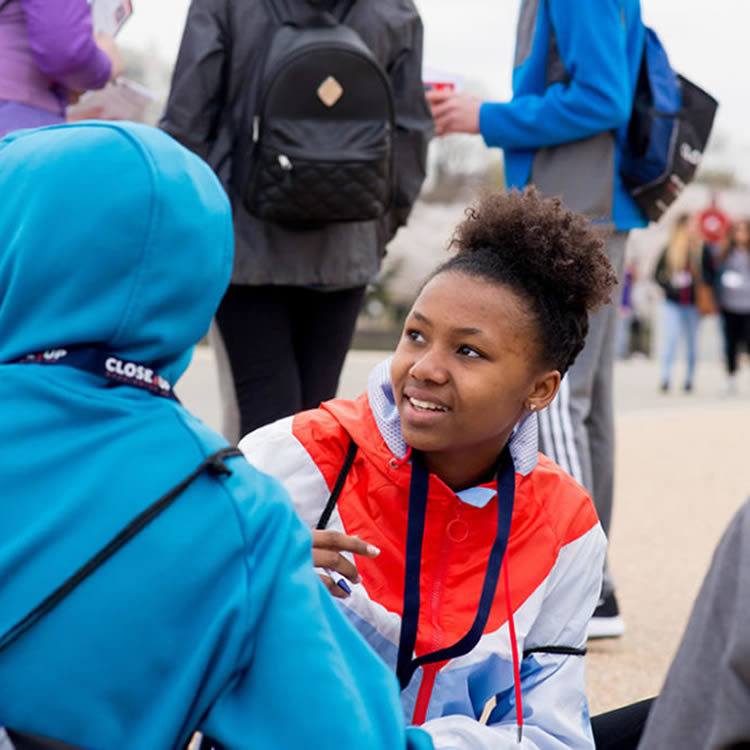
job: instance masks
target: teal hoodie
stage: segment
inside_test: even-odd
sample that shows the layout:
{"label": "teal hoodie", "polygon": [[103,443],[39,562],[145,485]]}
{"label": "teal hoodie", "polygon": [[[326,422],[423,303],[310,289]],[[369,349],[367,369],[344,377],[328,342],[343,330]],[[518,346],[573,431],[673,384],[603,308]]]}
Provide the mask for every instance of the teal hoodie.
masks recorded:
{"label": "teal hoodie", "polygon": [[[225,442],[173,401],[63,365],[11,364],[25,354],[78,344],[96,344],[123,358],[149,363],[174,383],[189,364],[191,348],[205,332],[230,278],[233,242],[229,204],[208,166],[159,131],[142,126],[91,123],[20,132],[0,140],[0,633],[4,633],[150,503],[171,488]],[[201,476],[169,509],[0,656],[0,724],[95,748],[178,748],[199,728],[229,748],[310,748],[316,746],[381,750],[407,747],[395,679],[339,614],[312,571],[309,540],[279,484],[233,457],[230,477]],[[411,747],[432,747],[425,734],[410,729]]]}

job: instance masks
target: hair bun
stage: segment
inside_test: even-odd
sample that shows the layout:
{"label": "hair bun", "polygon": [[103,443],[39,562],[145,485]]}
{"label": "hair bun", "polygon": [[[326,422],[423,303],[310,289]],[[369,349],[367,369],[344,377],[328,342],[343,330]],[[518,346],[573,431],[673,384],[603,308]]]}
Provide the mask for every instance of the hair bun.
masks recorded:
{"label": "hair bun", "polygon": [[539,332],[540,356],[546,364],[565,372],[583,348],[588,329],[588,314],[609,301],[618,281],[605,252],[605,234],[581,215],[568,210],[559,199],[544,199],[533,187],[522,191],[488,193],[466,211],[466,217],[457,228],[451,243],[459,252],[436,270],[436,274],[449,271],[467,273],[507,287],[525,299],[530,315],[535,321]]}
{"label": "hair bun", "polygon": [[558,198],[544,198],[532,187],[521,192],[514,190],[507,193],[494,192],[485,194],[478,203],[467,209],[465,219],[457,228],[451,244],[460,254],[471,253],[492,254],[497,262],[527,281],[531,290],[535,287],[547,297],[555,297],[561,307],[582,307],[589,312],[608,302],[617,281],[605,252],[605,232],[595,227],[583,216],[567,209]]}

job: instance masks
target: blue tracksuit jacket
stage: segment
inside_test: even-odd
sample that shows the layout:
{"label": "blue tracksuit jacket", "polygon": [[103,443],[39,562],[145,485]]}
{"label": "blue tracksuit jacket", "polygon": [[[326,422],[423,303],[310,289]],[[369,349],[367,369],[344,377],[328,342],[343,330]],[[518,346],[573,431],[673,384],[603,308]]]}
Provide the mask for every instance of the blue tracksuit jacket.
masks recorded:
{"label": "blue tracksuit jacket", "polygon": [[[523,0],[520,11],[513,81],[513,99],[504,103],[484,103],[480,113],[480,130],[487,144],[503,148],[505,152],[506,176],[509,186],[521,187],[530,182],[535,174],[535,162],[542,157],[549,163],[550,149],[611,131],[614,136],[612,157],[595,148],[582,156],[580,152],[557,169],[565,173],[556,176],[554,192],[576,193],[584,182],[603,180],[600,194],[609,190],[605,210],[594,210],[594,218],[613,221],[618,230],[627,230],[645,225],[645,218],[626,191],[618,174],[619,145],[624,138],[638,75],[645,36],[638,0]],[[552,52],[551,35],[556,37],[556,53]],[[555,71],[554,56],[562,67]],[[575,198],[569,203],[577,208]]]}

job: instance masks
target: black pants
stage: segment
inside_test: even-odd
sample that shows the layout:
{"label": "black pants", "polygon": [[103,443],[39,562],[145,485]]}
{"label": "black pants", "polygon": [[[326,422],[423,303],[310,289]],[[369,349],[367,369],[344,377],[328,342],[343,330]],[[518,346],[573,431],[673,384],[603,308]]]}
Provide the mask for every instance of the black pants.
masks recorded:
{"label": "black pants", "polygon": [[322,402],[335,396],[340,375],[361,306],[365,287],[326,292],[299,287],[230,285],[216,315],[216,321],[225,347],[231,370],[240,418],[240,436],[244,436],[256,428],[306,409],[315,408]]}
{"label": "black pants", "polygon": [[734,374],[737,369],[737,358],[740,345],[744,345],[747,352],[750,353],[750,313],[746,314],[741,314],[722,310],[723,326],[725,338],[725,349],[727,370],[729,374]]}
{"label": "black pants", "polygon": [[610,712],[593,717],[591,722],[595,741],[596,750],[636,750],[645,726],[654,699],[648,699]]}

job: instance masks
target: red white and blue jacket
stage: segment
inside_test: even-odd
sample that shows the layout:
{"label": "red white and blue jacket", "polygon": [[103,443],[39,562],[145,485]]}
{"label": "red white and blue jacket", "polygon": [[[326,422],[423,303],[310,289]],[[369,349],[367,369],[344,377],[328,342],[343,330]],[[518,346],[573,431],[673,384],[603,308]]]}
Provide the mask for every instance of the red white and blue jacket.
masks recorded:
{"label": "red white and blue jacket", "polygon": [[584,650],[588,623],[599,596],[606,541],[589,496],[571,477],[537,450],[537,428],[534,416],[517,427],[509,444],[510,459],[497,481],[456,494],[434,475],[424,475],[424,510],[414,511],[419,504],[419,462],[403,441],[386,361],[371,374],[368,393],[353,401],[337,400],[257,430],[239,444],[250,462],[283,482],[305,524],[315,529],[339,475],[352,439],[359,448],[327,527],[361,537],[382,550],[376,559],[357,559],[361,582],[341,604],[343,611],[376,652],[395,670],[402,684],[402,703],[407,721],[424,726],[440,750],[497,750],[520,747],[541,750],[594,749],[584,682]]}

